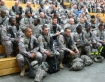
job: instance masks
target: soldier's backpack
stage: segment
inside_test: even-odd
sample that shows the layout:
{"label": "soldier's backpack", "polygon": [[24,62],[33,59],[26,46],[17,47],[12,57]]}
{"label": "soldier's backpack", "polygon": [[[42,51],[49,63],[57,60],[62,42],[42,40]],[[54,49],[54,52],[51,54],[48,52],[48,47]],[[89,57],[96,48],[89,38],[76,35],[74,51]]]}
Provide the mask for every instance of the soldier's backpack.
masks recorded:
{"label": "soldier's backpack", "polygon": [[36,76],[36,72],[34,68],[35,66],[38,67],[39,66],[37,62],[35,62],[37,63],[33,65],[33,63],[30,63],[28,58],[24,56],[24,58],[29,68],[29,73],[28,73],[30,77],[34,78]]}
{"label": "soldier's backpack", "polygon": [[55,55],[53,48],[52,44],[53,46],[53,38],[50,38],[50,45],[49,42],[47,40],[43,34],[43,36],[44,38],[46,42],[47,42],[50,49],[51,50],[52,50],[54,54],[53,57],[47,57],[46,62],[47,62],[49,66],[48,73],[50,73],[50,74],[58,72],[60,69],[59,62],[57,56],[58,55]]}
{"label": "soldier's backpack", "polygon": [[71,66],[69,70],[78,71],[82,70],[84,68],[84,64],[82,59],[77,57],[78,58],[75,58],[72,62]]}
{"label": "soldier's backpack", "polygon": [[56,55],[52,56],[54,57],[48,57],[46,60],[47,64],[48,62],[49,68],[47,72],[50,74],[58,72],[60,69],[59,62]]}
{"label": "soldier's backpack", "polygon": [[89,56],[85,55],[83,55],[82,54],[81,59],[83,59],[85,67],[86,66],[91,66],[89,65],[93,64],[93,61]]}

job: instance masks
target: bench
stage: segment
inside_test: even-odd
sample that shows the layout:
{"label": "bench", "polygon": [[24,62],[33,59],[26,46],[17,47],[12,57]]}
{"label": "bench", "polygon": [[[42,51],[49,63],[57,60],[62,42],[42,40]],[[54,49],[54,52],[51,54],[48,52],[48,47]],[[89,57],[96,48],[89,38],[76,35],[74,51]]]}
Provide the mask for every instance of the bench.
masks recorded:
{"label": "bench", "polygon": [[64,5],[70,8],[71,6],[71,4],[67,2],[64,2]]}
{"label": "bench", "polygon": [[0,59],[0,76],[11,74],[15,73],[20,72],[20,69],[17,63],[16,58],[17,57],[12,57],[10,58],[4,58]]}

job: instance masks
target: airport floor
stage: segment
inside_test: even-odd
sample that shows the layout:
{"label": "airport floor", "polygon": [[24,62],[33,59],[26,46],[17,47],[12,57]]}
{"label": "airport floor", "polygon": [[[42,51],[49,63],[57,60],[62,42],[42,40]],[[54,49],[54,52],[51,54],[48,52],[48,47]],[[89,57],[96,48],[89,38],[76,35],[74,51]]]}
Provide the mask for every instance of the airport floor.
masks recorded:
{"label": "airport floor", "polygon": [[[58,72],[54,74],[49,75],[51,74],[49,74],[44,78],[42,82],[105,82],[105,60],[101,63],[95,63],[92,65],[84,68],[83,70],[79,71],[69,71],[69,70],[66,66],[65,69]],[[24,77],[21,78],[19,75],[19,73],[15,74],[14,74],[0,77],[0,82],[34,82],[34,78],[29,78],[27,74],[27,72]]]}

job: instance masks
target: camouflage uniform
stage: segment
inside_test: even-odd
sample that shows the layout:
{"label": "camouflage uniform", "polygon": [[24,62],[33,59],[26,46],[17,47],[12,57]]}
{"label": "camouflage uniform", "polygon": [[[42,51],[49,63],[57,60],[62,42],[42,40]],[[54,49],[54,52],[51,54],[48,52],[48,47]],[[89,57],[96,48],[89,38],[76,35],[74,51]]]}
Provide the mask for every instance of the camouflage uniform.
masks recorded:
{"label": "camouflage uniform", "polygon": [[19,44],[19,53],[16,58],[17,58],[18,63],[20,68],[23,69],[24,67],[24,61],[25,63],[24,56],[25,56],[29,58],[30,58],[32,52],[33,53],[35,54],[35,58],[32,59],[35,59],[40,62],[42,61],[42,54],[37,50],[39,50],[39,46],[36,38],[32,35],[30,38],[29,38],[25,36],[20,39]]}
{"label": "camouflage uniform", "polygon": [[22,35],[22,34],[21,30],[17,30],[17,27],[15,26],[11,26],[11,25],[7,27],[3,27],[1,33],[1,37],[2,43],[5,48],[7,56],[11,55],[11,54],[13,51],[13,43],[15,42],[18,46],[18,41],[16,41],[14,40],[19,40],[19,39]]}

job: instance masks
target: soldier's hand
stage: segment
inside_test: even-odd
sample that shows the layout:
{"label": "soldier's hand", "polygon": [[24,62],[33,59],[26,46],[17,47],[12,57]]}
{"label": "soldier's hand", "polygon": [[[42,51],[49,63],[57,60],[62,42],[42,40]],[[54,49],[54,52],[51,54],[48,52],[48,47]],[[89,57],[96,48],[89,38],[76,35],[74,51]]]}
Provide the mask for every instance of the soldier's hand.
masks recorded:
{"label": "soldier's hand", "polygon": [[79,53],[79,51],[80,50],[76,49],[76,53]]}
{"label": "soldier's hand", "polygon": [[44,53],[48,56],[52,55],[51,54],[47,49]]}
{"label": "soldier's hand", "polygon": [[105,40],[103,40],[102,43],[105,43]]}
{"label": "soldier's hand", "polygon": [[61,32],[57,31],[56,35],[60,35]]}
{"label": "soldier's hand", "polygon": [[16,15],[17,19],[19,16],[20,15]]}
{"label": "soldier's hand", "polygon": [[69,50],[69,51],[71,55],[76,55],[74,54],[76,53],[71,50]]}
{"label": "soldier's hand", "polygon": [[80,42],[76,42],[77,45],[81,43]]}
{"label": "soldier's hand", "polygon": [[30,55],[31,58],[35,58],[35,53],[31,53],[31,57]]}

